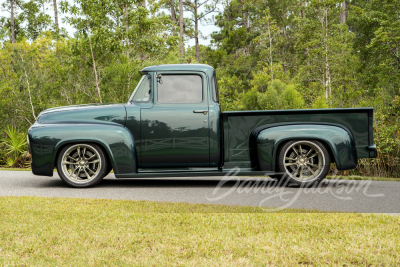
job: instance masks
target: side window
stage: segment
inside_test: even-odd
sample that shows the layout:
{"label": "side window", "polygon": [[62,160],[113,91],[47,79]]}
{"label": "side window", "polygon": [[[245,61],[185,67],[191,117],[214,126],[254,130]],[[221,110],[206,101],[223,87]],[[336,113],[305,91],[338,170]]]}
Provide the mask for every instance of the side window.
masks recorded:
{"label": "side window", "polygon": [[149,102],[150,100],[150,76],[144,75],[142,78],[142,79],[139,84],[134,96],[133,95],[132,101],[137,102]]}
{"label": "side window", "polygon": [[219,102],[218,93],[217,82],[215,74],[212,78],[211,84],[212,88],[212,94],[214,102]]}
{"label": "side window", "polygon": [[158,83],[158,102],[161,103],[188,103],[186,104],[201,103],[203,100],[202,77],[198,75],[162,75],[162,77]]}

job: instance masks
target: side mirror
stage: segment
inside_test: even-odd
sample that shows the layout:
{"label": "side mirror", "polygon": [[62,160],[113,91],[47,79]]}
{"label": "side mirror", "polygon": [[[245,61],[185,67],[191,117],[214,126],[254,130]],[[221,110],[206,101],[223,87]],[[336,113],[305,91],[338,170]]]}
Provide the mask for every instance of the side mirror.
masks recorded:
{"label": "side mirror", "polygon": [[155,77],[157,77],[157,82],[161,84],[163,83],[162,80],[162,76],[163,75],[159,74]]}

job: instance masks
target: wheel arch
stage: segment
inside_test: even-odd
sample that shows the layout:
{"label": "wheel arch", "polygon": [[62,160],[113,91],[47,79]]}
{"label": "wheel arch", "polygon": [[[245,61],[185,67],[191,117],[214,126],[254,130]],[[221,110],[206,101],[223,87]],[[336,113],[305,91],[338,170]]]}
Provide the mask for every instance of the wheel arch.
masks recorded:
{"label": "wheel arch", "polygon": [[84,139],[80,141],[78,140],[80,139],[69,139],[59,142],[55,147],[53,155],[52,160],[54,163],[54,167],[58,166],[57,165],[57,160],[59,156],[59,155],[63,148],[69,145],[73,145],[82,143],[83,144],[94,144],[98,146],[102,149],[105,154],[106,159],[108,162],[112,167],[113,168],[117,166],[115,160],[112,160],[112,155],[109,147],[101,140],[90,140],[90,142]]}
{"label": "wheel arch", "polygon": [[120,125],[112,124],[39,124],[29,130],[32,152],[32,172],[36,175],[52,176],[54,167],[60,150],[67,145],[79,143],[92,143],[97,145],[103,150],[116,174],[137,173],[137,155],[135,143],[132,135],[128,129]]}
{"label": "wheel arch", "polygon": [[286,143],[290,141],[301,140],[315,140],[321,142],[327,149],[332,162],[335,162],[339,170],[354,169],[357,165],[357,157],[355,147],[354,139],[350,132],[344,127],[338,127],[337,125],[323,124],[313,124],[308,123],[304,124],[277,125],[266,127],[259,127],[252,135],[254,139],[251,143],[253,144],[252,163],[257,162],[259,168],[263,171],[276,171],[276,160],[281,147]]}

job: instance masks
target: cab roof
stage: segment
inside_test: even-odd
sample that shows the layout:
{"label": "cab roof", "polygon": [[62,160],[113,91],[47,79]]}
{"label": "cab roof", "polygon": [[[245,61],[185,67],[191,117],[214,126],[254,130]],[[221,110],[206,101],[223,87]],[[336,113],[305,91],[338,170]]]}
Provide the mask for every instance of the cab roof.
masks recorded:
{"label": "cab roof", "polygon": [[173,71],[199,71],[204,72],[209,75],[212,76],[214,72],[214,68],[212,66],[204,64],[166,64],[162,65],[157,65],[149,66],[144,68],[140,71],[141,73],[152,72]]}

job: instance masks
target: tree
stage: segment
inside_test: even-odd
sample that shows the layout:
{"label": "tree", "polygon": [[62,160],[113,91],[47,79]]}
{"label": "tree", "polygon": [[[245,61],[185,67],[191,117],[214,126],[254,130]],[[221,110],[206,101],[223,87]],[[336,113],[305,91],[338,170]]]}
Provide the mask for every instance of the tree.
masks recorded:
{"label": "tree", "polygon": [[[75,27],[77,31],[76,38],[72,41],[74,42],[73,51],[76,56],[81,58],[85,64],[89,64],[92,69],[92,85],[96,89],[98,101],[103,101],[105,92],[102,88],[102,81],[107,73],[109,65],[116,61],[122,64],[139,64],[149,59],[154,60],[165,57],[168,52],[175,49],[177,40],[176,36],[169,36],[166,31],[170,29],[171,21],[169,17],[159,13],[159,5],[149,6],[148,9],[143,6],[144,2],[140,0],[121,0],[117,1],[105,0],[98,1],[96,0],[77,0],[74,5],[70,5],[66,2],[62,2],[61,9],[66,15],[66,21]],[[121,58],[119,53],[124,53],[125,57]],[[128,78],[134,74],[129,73]]]}
{"label": "tree", "polygon": [[341,2],[340,20],[340,24],[346,23],[347,13],[347,9],[346,11],[347,7],[346,0],[343,0],[342,4]]}
{"label": "tree", "polygon": [[10,0],[11,10],[11,29],[12,43],[15,43],[15,32],[14,15],[14,0]]}
{"label": "tree", "polygon": [[59,31],[58,15],[57,4],[57,0],[53,0],[54,14],[54,19],[57,32]]}
{"label": "tree", "polygon": [[9,0],[4,2],[1,6],[3,10],[6,10],[10,12],[10,16],[1,17],[0,22],[1,27],[2,25],[0,32],[0,38],[9,37],[9,39],[11,43],[15,43],[17,37],[16,37],[19,32],[19,20],[17,17],[17,24],[16,21],[16,8],[18,8],[18,1],[16,4],[15,0]]}
{"label": "tree", "polygon": [[385,0],[383,1],[371,0],[361,6],[352,6],[352,13],[349,19],[351,30],[357,33],[357,37],[354,42],[355,50],[359,52],[360,59],[362,63],[359,70],[361,77],[360,81],[372,96],[381,92],[377,88],[383,88],[385,93],[394,97],[400,87],[400,34],[399,11],[398,7],[400,4],[400,0]]}
{"label": "tree", "polygon": [[260,20],[260,29],[261,35],[255,38],[254,41],[257,47],[263,51],[260,52],[261,56],[262,62],[265,57],[270,67],[270,72],[272,82],[274,78],[273,71],[273,67],[274,57],[276,49],[275,45],[279,38],[281,34],[281,32],[276,22],[272,17],[270,13],[269,9],[264,11],[264,16]]}
{"label": "tree", "polygon": [[324,93],[325,99],[330,99],[334,90],[341,87],[343,91],[346,86],[352,88],[351,84],[355,78],[353,74],[357,65],[357,60],[352,53],[352,49],[351,44],[354,34],[348,31],[346,23],[340,24],[341,1],[314,1],[307,6],[306,10],[307,16],[301,20],[301,29],[298,34],[297,48],[308,52],[298,56],[308,63],[301,66],[297,75],[303,84],[309,84],[313,82],[319,82],[322,86]]}
{"label": "tree", "polygon": [[[199,50],[199,23],[209,14],[215,11],[217,7],[218,2],[217,0],[213,0],[213,4],[207,4],[212,0],[185,0],[184,4],[186,8],[186,10],[192,13],[192,17],[191,20],[193,21],[194,25],[194,35],[196,51],[196,58],[198,62],[200,61]],[[200,13],[199,9],[203,7],[204,5],[205,11]]]}
{"label": "tree", "polygon": [[180,24],[180,51],[181,59],[183,58],[184,54],[184,53],[183,32],[184,28],[183,30],[183,3],[182,1],[184,0],[179,0],[179,8],[180,16],[179,20]]}
{"label": "tree", "polygon": [[170,0],[170,4],[171,18],[173,25],[174,29],[177,23],[177,21],[175,9],[175,2],[174,0]]}
{"label": "tree", "polygon": [[46,13],[46,9],[45,5],[46,1],[31,0],[31,1],[22,4],[21,9],[22,9],[21,18],[25,23],[24,31],[24,36],[30,39],[30,40],[34,40],[38,38],[43,32],[47,30],[50,25],[51,25],[52,21],[51,17]]}

